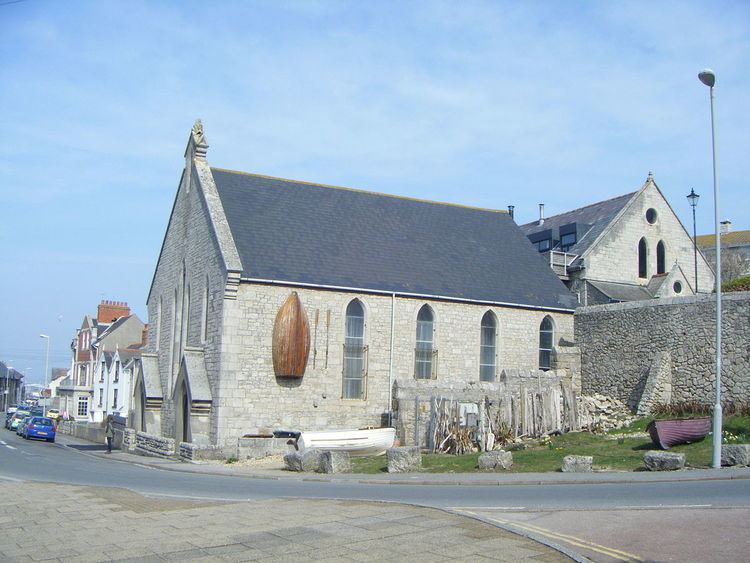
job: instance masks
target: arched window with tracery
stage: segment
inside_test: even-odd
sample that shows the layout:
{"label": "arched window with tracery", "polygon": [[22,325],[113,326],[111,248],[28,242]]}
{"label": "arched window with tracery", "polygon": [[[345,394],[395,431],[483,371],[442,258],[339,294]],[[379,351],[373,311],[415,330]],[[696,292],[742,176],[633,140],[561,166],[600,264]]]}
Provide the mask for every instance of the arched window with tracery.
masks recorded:
{"label": "arched window with tracery", "polygon": [[345,327],[343,379],[342,398],[347,399],[364,399],[366,394],[366,386],[367,364],[366,359],[367,349],[364,336],[365,320],[365,311],[360,299],[354,299],[347,305],[345,320]]}
{"label": "arched window with tracery", "polygon": [[552,369],[552,353],[554,338],[554,325],[551,317],[545,316],[540,325],[539,332],[539,369],[544,371]]}
{"label": "arched window with tracery", "polygon": [[437,351],[434,346],[434,314],[431,308],[427,305],[423,305],[418,313],[416,327],[415,368],[415,379],[432,379],[436,377],[436,357]]}
{"label": "arched window with tracery", "polygon": [[480,381],[494,381],[496,377],[496,346],[497,322],[493,311],[487,311],[482,318],[481,325],[480,348]]}

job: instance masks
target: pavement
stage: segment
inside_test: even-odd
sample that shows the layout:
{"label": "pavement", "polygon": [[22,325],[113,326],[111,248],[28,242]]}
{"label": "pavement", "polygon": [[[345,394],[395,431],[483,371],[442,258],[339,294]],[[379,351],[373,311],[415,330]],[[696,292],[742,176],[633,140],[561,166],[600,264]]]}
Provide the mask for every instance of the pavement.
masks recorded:
{"label": "pavement", "polygon": [[[476,518],[469,514],[403,504],[342,500],[280,499],[238,502],[153,498],[125,489],[43,483],[0,481],[0,561],[159,561],[171,559],[214,561],[278,561],[301,560],[328,561],[564,561],[588,559],[532,533],[513,533],[524,529],[492,518]],[[293,474],[272,466],[216,463],[190,463],[138,455],[116,450],[107,455],[103,446],[65,435],[58,435],[58,443],[86,455],[172,471],[229,475],[239,478],[282,479],[368,483],[493,486],[550,483],[588,483],[707,479],[750,479],[750,469],[695,470],[665,473],[640,472],[571,474],[486,474],[321,475]]]}

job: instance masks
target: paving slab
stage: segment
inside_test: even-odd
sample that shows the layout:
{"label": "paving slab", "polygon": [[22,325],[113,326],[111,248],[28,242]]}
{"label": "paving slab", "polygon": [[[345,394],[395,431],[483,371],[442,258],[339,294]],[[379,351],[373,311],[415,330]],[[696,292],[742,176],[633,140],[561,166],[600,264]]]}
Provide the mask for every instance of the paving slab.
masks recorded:
{"label": "paving slab", "polygon": [[[405,505],[333,500],[285,499],[227,503],[152,499],[129,490],[28,482],[0,482],[0,496],[16,505],[21,522],[31,510],[46,512],[63,502],[89,506],[89,511],[83,512],[74,519],[63,516],[39,520],[34,533],[41,538],[53,533],[54,539],[44,544],[3,532],[0,536],[0,552],[4,561],[53,560],[78,561],[147,560],[312,561],[344,561],[378,560],[420,561],[471,560],[488,548],[512,555],[513,561],[537,561],[541,556],[550,561],[569,561],[566,556],[548,547],[485,523],[433,509]],[[107,528],[95,530],[91,524],[107,522]],[[431,520],[441,529],[430,529]],[[89,530],[89,535],[80,536],[80,530]],[[331,522],[331,514],[339,515]]]}

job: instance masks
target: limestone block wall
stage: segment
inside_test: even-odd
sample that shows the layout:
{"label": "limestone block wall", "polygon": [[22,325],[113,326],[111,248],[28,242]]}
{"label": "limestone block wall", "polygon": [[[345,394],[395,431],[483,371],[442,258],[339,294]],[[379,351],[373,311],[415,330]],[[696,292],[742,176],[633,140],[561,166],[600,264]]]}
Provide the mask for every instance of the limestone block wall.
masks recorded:
{"label": "limestone block wall", "polygon": [[[420,308],[427,302],[434,311],[434,345],[437,350],[437,380],[445,384],[479,382],[480,329],[482,316],[491,309],[497,317],[497,374],[504,369],[536,369],[538,365],[539,325],[548,313],[555,324],[555,338],[572,339],[572,314],[396,297],[395,301],[389,296],[241,283],[236,301],[225,301],[219,384],[214,400],[218,431],[218,443],[228,444],[245,434],[264,434],[270,429],[317,430],[354,428],[370,425],[379,426],[385,422],[389,409],[389,367],[391,363],[391,316],[394,305],[394,345],[392,361],[392,380],[414,379],[414,352],[416,337],[416,318]],[[292,290],[297,291],[309,319],[311,334],[311,348],[307,371],[302,379],[275,378],[272,363],[272,331],[277,311]],[[365,310],[365,344],[368,348],[367,390],[365,399],[342,399],[342,387],[344,328],[346,307],[355,297],[361,300]]]}
{"label": "limestone block wall", "polygon": [[[575,314],[575,338],[581,352],[582,394],[600,393],[618,398],[635,410],[641,398],[653,364],[659,353],[669,354],[671,361],[671,402],[698,401],[713,405],[715,393],[715,295],[700,295],[578,308]],[[724,402],[748,402],[750,395],[750,292],[724,294],[722,301],[722,395]]]}
{"label": "limestone block wall", "polygon": [[[174,410],[172,403],[179,358],[175,351],[179,346],[183,306],[188,315],[186,346],[203,347],[209,380],[212,387],[218,386],[219,347],[226,275],[221,256],[213,235],[206,208],[206,200],[194,169],[189,177],[184,173],[175,201],[172,214],[155,274],[148,305],[149,329],[147,350],[157,354],[162,388],[164,392],[164,403],[158,420],[159,428],[147,424],[148,431],[174,436]],[[215,438],[216,430],[215,425],[206,431]],[[203,324],[207,318],[205,343],[203,339]]]}
{"label": "limestone block wall", "polygon": [[[660,239],[665,245],[665,262],[666,272],[670,271],[675,262],[680,264],[691,287],[695,287],[693,243],[689,235],[655,185],[651,184],[632,203],[624,215],[587,255],[585,261],[585,269],[578,276],[593,280],[613,281],[645,285],[652,275],[656,274],[656,248]],[[704,257],[698,253],[698,289],[703,292],[710,292],[714,283],[713,273]],[[642,236],[646,238],[648,251],[647,278],[638,278],[638,244]],[[656,209],[657,215],[655,223],[651,224],[646,220],[646,211],[650,208]]]}

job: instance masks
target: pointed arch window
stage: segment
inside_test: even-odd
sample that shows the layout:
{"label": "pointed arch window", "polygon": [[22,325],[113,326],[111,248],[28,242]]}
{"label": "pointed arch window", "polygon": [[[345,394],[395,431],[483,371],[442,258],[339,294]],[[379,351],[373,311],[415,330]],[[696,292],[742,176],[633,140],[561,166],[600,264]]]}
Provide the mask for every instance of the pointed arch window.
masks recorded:
{"label": "pointed arch window", "polygon": [[415,366],[415,379],[432,379],[436,378],[437,351],[434,346],[434,314],[432,310],[428,305],[424,305],[419,311],[417,318],[416,331]]}
{"label": "pointed arch window", "polygon": [[492,311],[487,311],[482,318],[481,325],[480,350],[480,381],[495,381],[496,377],[496,342],[497,324],[495,316]]}
{"label": "pointed arch window", "polygon": [[641,238],[638,244],[638,274],[639,278],[647,278],[647,251],[648,253],[647,245],[645,237]]}
{"label": "pointed arch window", "polygon": [[343,375],[343,388],[342,395],[344,399],[364,399],[366,392],[367,358],[367,348],[364,342],[365,312],[360,299],[353,299],[347,307],[345,321],[345,337],[343,355],[344,360]]}
{"label": "pointed arch window", "polygon": [[205,344],[207,337],[208,313],[209,291],[209,284],[208,277],[206,277],[205,289],[204,291],[202,305],[202,314],[203,312],[201,331],[201,342]]}
{"label": "pointed arch window", "polygon": [[539,369],[545,371],[550,370],[552,366],[551,362],[552,358],[552,351],[554,339],[554,325],[551,317],[547,316],[541,321],[539,332]]}
{"label": "pointed arch window", "polygon": [[666,262],[665,249],[665,245],[663,241],[659,241],[657,245],[656,252],[657,274],[664,274],[666,270],[665,267]]}

